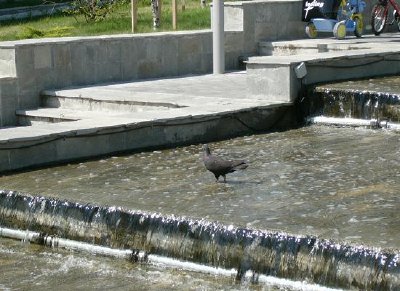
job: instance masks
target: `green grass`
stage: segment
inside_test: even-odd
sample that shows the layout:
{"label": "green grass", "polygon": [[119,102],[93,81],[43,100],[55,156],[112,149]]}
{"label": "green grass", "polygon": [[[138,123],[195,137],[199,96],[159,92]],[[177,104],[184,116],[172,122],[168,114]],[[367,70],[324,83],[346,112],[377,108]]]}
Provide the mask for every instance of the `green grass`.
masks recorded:
{"label": "green grass", "polygon": [[[84,20],[83,16],[76,17],[68,15],[53,15],[55,16],[19,21],[11,21],[0,23],[0,39],[1,41],[31,38],[56,37],[65,36],[84,36],[125,33],[131,33],[131,27],[130,6],[127,2],[117,6],[112,13],[105,19],[101,21],[88,23]],[[182,11],[182,1],[178,5],[178,15],[177,30],[193,30],[210,28],[210,12],[209,8],[201,8],[198,0],[186,0],[185,9]],[[139,6],[138,13],[137,33],[144,33],[153,32],[151,10],[150,6]],[[161,27],[156,31],[172,31],[172,23],[171,0],[164,0],[162,8]]]}

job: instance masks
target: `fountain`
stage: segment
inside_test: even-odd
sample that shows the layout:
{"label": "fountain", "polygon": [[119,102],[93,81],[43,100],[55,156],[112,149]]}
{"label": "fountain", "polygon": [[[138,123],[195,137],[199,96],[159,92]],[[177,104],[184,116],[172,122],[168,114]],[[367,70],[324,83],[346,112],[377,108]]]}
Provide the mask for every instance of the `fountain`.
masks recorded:
{"label": "fountain", "polygon": [[[108,255],[118,249],[117,254],[138,268],[160,264],[164,258],[173,258],[177,268],[205,269],[208,274],[225,274],[239,282],[261,283],[269,278],[282,278],[335,288],[379,289],[394,290],[400,288],[400,231],[398,223],[400,179],[397,169],[399,163],[398,134],[393,131],[348,127],[330,127],[314,125],[282,132],[246,136],[209,144],[219,156],[246,157],[251,164],[246,171],[232,174],[226,183],[214,183],[214,177],[204,169],[200,159],[200,145],[140,153],[41,169],[0,177],[0,183],[5,190],[0,191],[0,236],[22,238],[45,245],[83,249]],[[386,100],[392,106],[397,106],[395,94],[376,99],[373,94],[351,99],[355,107],[365,104],[374,104],[369,107],[362,105],[362,110],[350,109],[335,117],[354,117],[354,112],[362,112],[356,118],[383,119],[396,123],[396,118],[383,115],[388,110],[374,111]],[[313,104],[313,115],[338,111],[330,108],[345,108],[343,101],[340,106],[331,103],[334,85],[315,89],[326,94],[318,99],[305,98],[302,104]],[[239,287],[228,280],[222,286]],[[297,287],[290,285],[292,289],[312,287]],[[25,230],[22,234],[16,229]]]}
{"label": "fountain", "polygon": [[[32,229],[40,232],[30,240],[52,246],[61,244],[56,237],[68,237],[78,241],[86,241],[94,244],[126,249],[143,250],[143,255],[138,251],[124,252],[124,256],[135,262],[148,260],[148,254],[177,258],[225,269],[237,269],[236,278],[240,279],[248,270],[258,274],[267,274],[297,280],[309,279],[328,285],[343,287],[355,286],[362,289],[369,288],[398,288],[399,257],[398,253],[342,244],[308,235],[291,235],[279,232],[272,232],[228,226],[219,223],[173,216],[168,216],[138,211],[126,211],[120,208],[85,205],[41,197],[28,196],[13,192],[2,191],[0,212],[4,218],[1,224],[22,229]],[[7,229],[0,229],[0,233],[6,234]],[[73,249],[73,244],[63,243]],[[8,236],[13,236],[10,230]]]}
{"label": "fountain", "polygon": [[398,76],[389,77],[376,79],[369,79],[357,81],[350,81],[333,84],[314,86],[311,90],[314,92],[308,96],[313,96],[305,101],[306,105],[303,110],[308,110],[308,116],[319,115],[344,118],[349,117],[359,119],[389,120],[396,123],[400,122],[400,90],[399,86],[400,80]]}

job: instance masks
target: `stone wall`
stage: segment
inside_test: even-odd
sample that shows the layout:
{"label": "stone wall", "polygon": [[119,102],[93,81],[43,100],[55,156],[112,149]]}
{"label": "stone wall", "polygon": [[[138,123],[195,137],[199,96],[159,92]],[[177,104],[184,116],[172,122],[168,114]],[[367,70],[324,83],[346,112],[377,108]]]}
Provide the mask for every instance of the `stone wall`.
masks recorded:
{"label": "stone wall", "polygon": [[[157,33],[137,35],[124,35],[93,37],[83,37],[28,40],[0,43],[0,79],[0,90],[3,105],[7,103],[0,111],[1,117],[1,126],[15,125],[16,120],[13,116],[16,109],[22,109],[37,108],[40,104],[40,92],[46,89],[50,89],[113,82],[120,82],[151,78],[167,77],[192,74],[203,74],[212,72],[212,34],[208,29],[202,31],[186,32]],[[227,34],[226,45],[226,69],[234,69],[238,67],[238,57],[242,54],[241,33],[232,32]],[[10,82],[17,86],[12,90],[5,86]]]}
{"label": "stone wall", "polygon": [[277,1],[254,0],[256,1],[246,1],[225,3],[225,31],[236,31],[240,30],[244,32],[245,38],[245,45],[248,50],[256,50],[259,41],[264,40],[293,39],[305,38],[304,29],[305,25],[301,20],[302,1],[297,0]]}

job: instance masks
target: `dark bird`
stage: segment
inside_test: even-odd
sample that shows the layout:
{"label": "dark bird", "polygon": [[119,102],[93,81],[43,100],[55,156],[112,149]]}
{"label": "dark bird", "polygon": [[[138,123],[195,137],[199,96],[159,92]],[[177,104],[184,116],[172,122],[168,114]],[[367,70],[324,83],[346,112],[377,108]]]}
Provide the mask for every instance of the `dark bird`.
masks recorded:
{"label": "dark bird", "polygon": [[247,169],[248,165],[245,161],[241,160],[225,160],[216,156],[211,154],[210,149],[206,143],[203,147],[203,161],[206,169],[213,173],[218,183],[220,175],[224,178],[224,182],[226,182],[226,174],[234,172],[237,170]]}

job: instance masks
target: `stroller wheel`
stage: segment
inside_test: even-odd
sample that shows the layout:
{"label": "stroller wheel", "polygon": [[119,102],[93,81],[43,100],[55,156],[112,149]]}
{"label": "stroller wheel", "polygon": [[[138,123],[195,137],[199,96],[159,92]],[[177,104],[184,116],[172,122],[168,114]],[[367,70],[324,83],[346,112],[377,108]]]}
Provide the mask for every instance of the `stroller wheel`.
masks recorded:
{"label": "stroller wheel", "polygon": [[363,21],[358,17],[354,17],[353,20],[355,23],[355,28],[354,33],[356,37],[361,37],[363,33],[363,27],[364,29]]}
{"label": "stroller wheel", "polygon": [[307,24],[305,30],[306,33],[309,38],[316,38],[317,36],[317,30],[315,26],[312,22],[311,22]]}
{"label": "stroller wheel", "polygon": [[346,35],[346,26],[344,21],[343,21],[336,23],[333,29],[333,34],[335,38],[340,39],[344,39]]}

